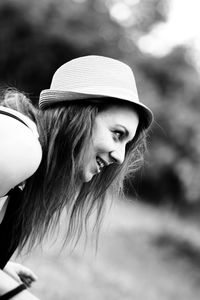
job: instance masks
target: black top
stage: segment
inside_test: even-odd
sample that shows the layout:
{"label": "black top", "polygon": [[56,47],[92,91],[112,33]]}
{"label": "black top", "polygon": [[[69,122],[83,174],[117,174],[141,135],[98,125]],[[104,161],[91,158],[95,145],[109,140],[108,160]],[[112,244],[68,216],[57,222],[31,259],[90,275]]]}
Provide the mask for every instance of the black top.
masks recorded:
{"label": "black top", "polygon": [[[8,194],[9,200],[8,198],[8,203],[4,217],[2,222],[0,225],[0,269],[3,269],[16,249],[18,245],[19,241],[14,234],[14,230],[16,229],[16,219],[18,215],[19,211],[18,210],[20,206],[20,204],[22,200],[22,192],[19,187],[15,187],[15,188],[11,190]],[[14,115],[8,112],[2,111],[0,109],[0,114],[3,114],[16,119],[21,122],[25,125],[27,126],[21,119]],[[18,231],[22,230],[22,228],[21,224],[18,224]]]}
{"label": "black top", "polygon": [[[6,264],[18,246],[19,240],[17,240],[15,234],[14,236],[14,232],[16,225],[16,219],[18,215],[18,210],[20,206],[20,202],[22,201],[22,194],[23,192],[19,189],[21,188],[15,187],[9,194],[9,199],[6,211],[2,222],[0,225],[0,269],[3,269]],[[18,230],[22,230],[22,227],[18,225]]]}

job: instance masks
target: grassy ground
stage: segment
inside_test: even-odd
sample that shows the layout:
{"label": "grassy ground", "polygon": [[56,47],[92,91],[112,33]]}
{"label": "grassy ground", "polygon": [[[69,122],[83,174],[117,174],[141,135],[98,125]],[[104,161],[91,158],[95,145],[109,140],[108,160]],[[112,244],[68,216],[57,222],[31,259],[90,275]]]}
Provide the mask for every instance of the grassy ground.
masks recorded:
{"label": "grassy ground", "polygon": [[106,219],[100,239],[98,251],[95,255],[95,249],[89,246],[84,252],[83,242],[72,254],[69,250],[59,251],[60,239],[56,244],[45,243],[43,251],[39,248],[33,251],[29,257],[23,257],[19,260],[33,269],[39,277],[39,281],[33,285],[32,292],[43,300],[120,300],[200,300],[200,229],[190,222],[183,220],[165,211],[156,209],[136,202],[126,204],[116,201]]}

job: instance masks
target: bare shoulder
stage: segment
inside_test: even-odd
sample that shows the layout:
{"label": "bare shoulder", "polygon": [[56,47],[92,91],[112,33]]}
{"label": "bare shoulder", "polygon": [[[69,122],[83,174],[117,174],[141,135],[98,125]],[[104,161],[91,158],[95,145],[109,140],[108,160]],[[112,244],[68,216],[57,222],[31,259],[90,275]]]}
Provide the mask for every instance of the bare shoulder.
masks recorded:
{"label": "bare shoulder", "polygon": [[0,116],[0,196],[2,196],[8,192],[12,188],[25,180],[29,177],[34,174],[38,167],[41,161],[42,155],[42,151],[41,146],[37,138],[29,128],[15,119],[1,115]]}

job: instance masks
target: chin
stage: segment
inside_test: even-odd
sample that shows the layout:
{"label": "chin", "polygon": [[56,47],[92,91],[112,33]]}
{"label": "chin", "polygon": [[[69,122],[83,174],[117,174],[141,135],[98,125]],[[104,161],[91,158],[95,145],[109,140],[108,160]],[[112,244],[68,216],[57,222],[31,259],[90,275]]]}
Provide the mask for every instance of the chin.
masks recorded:
{"label": "chin", "polygon": [[94,175],[95,174],[93,174],[89,172],[90,173],[83,173],[81,177],[82,182],[87,182],[91,181]]}
{"label": "chin", "polygon": [[93,176],[94,175],[89,175],[84,178],[84,182],[88,182],[92,180]]}

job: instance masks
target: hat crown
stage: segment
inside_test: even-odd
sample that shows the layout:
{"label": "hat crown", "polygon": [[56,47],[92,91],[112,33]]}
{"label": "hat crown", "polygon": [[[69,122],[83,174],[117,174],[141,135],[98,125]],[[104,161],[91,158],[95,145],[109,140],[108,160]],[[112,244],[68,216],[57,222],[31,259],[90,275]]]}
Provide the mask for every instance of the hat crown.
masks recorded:
{"label": "hat crown", "polygon": [[153,120],[153,114],[150,109],[139,101],[137,89],[133,72],[131,68],[126,64],[113,58],[95,55],[90,55],[77,58],[67,62],[57,69],[53,76],[50,88],[40,92],[39,107],[42,109],[48,108],[49,106],[59,102],[83,100],[91,101],[91,103],[95,103],[99,98],[101,103],[113,103],[113,99],[117,99],[128,102],[133,104],[133,109],[138,109],[139,111],[140,117],[144,124],[145,128],[148,128],[151,124]]}
{"label": "hat crown", "polygon": [[[101,93],[105,90],[114,89],[124,90],[127,93],[137,98],[138,98],[137,90],[133,73],[130,67],[124,63],[114,59],[106,57],[92,55],[78,58],[70,61],[61,66],[55,73],[52,80],[51,87],[52,90],[82,92],[93,92],[94,94]],[[98,90],[101,89],[101,92]]]}

